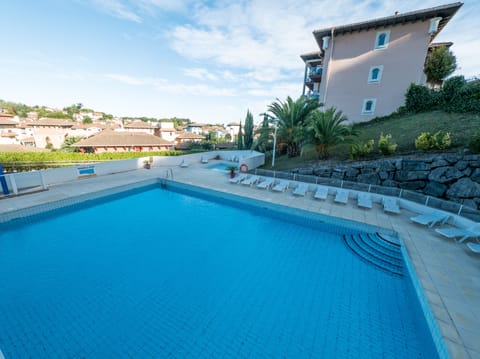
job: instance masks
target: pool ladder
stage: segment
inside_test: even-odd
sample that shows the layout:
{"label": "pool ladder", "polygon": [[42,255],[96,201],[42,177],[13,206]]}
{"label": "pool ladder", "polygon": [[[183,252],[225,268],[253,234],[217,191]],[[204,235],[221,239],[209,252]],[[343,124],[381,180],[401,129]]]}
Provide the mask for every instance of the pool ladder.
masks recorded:
{"label": "pool ladder", "polygon": [[169,179],[173,180],[174,176],[173,177],[173,172],[172,168],[168,168],[165,173],[165,177],[160,181],[160,184],[161,188],[166,188],[167,186],[167,180]]}

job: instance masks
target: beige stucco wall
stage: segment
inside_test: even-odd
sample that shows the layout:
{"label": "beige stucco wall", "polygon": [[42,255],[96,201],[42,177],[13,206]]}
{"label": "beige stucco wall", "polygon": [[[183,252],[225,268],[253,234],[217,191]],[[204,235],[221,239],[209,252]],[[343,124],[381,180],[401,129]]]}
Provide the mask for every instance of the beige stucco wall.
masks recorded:
{"label": "beige stucco wall", "polygon": [[[325,103],[326,107],[334,106],[343,111],[351,122],[358,122],[369,121],[374,117],[388,115],[404,104],[404,96],[406,91],[411,83],[424,83],[423,67],[429,43],[428,27],[431,21],[427,20],[384,28],[380,28],[343,35],[334,36],[325,52],[324,75],[320,92],[320,101]],[[374,50],[377,31],[391,30],[388,45],[385,49]],[[371,66],[383,66],[383,71],[380,83],[367,83]],[[376,98],[376,106],[373,114],[361,115],[363,103],[366,98]]]}

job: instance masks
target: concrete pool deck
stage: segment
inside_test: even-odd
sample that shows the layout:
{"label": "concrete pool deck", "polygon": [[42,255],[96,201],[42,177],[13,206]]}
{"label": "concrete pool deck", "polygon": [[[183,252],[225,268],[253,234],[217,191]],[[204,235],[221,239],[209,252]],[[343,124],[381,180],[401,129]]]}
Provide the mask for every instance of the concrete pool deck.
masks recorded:
{"label": "concrete pool deck", "polygon": [[46,191],[0,200],[0,215],[13,211],[19,210],[51,202],[156,178],[166,178],[167,171],[174,181],[251,198],[336,217],[378,226],[396,231],[403,240],[449,353],[452,358],[480,358],[480,272],[480,256],[471,252],[465,245],[440,237],[431,229],[416,224],[408,219],[415,213],[402,209],[401,215],[386,215],[379,203],[374,203],[372,210],[358,208],[355,201],[351,199],[347,205],[334,203],[331,195],[324,201],[314,200],[311,192],[304,197],[292,196],[292,189],[282,193],[229,183],[227,173],[207,169],[208,164],[192,163],[188,168],[172,167],[155,167],[150,170],[144,169],[82,179],[52,186]]}

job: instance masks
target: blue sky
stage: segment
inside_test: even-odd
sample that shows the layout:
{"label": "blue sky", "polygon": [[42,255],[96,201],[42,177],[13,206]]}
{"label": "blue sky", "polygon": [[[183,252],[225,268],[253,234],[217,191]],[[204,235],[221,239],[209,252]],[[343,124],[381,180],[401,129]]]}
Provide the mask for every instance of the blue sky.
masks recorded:
{"label": "blue sky", "polygon": [[[0,99],[61,108],[79,102],[90,108],[119,116],[186,117],[196,122],[223,123],[244,120],[248,108],[253,112],[256,122],[261,119],[256,115],[266,110],[266,106],[276,99],[285,99],[287,95],[297,98],[301,94],[304,65],[298,55],[318,49],[312,34],[314,29],[360,21],[444,4],[449,2],[406,0],[402,1],[310,0],[240,0],[236,1],[156,0],[6,0],[2,5],[0,14],[2,54],[0,58]],[[479,76],[480,48],[480,0],[466,0],[464,5],[435,41],[454,41],[453,51],[461,68],[457,72],[468,77]]]}

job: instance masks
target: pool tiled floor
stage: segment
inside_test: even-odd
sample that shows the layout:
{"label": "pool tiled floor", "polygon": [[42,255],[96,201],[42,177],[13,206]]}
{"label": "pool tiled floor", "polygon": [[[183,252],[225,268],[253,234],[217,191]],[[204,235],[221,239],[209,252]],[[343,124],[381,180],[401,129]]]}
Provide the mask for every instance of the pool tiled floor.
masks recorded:
{"label": "pool tiled floor", "polygon": [[[183,183],[230,193],[282,205],[373,225],[395,230],[403,240],[450,354],[451,358],[480,358],[480,267],[480,256],[474,254],[463,244],[458,244],[440,237],[432,230],[412,223],[409,219],[413,213],[403,210],[401,215],[386,215],[376,202],[371,210],[360,209],[352,199],[347,205],[335,204],[331,195],[326,201],[313,200],[311,192],[304,197],[294,197],[291,190],[284,193],[278,193],[229,183],[227,174],[206,169],[206,165],[192,163],[188,168],[172,167],[174,180]],[[0,200],[0,214],[84,194],[165,176],[165,168],[153,168],[149,170],[139,170],[104,176],[94,177],[61,184],[50,187],[48,191]]]}

